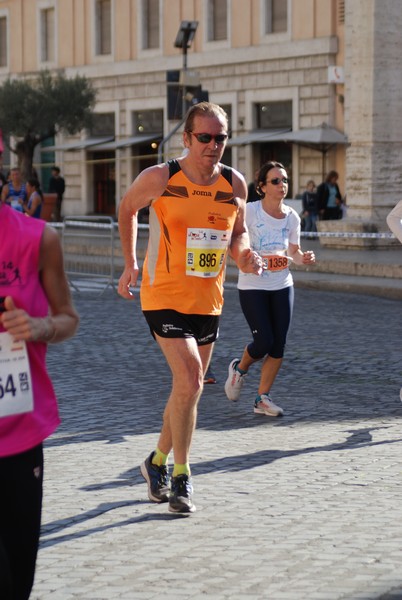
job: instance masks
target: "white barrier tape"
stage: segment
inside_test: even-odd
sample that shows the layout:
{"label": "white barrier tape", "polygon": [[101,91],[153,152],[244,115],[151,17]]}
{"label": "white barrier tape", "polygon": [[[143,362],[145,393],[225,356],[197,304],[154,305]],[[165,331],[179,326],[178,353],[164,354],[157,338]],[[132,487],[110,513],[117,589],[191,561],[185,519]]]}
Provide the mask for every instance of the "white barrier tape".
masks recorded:
{"label": "white barrier tape", "polygon": [[[355,232],[308,232],[302,231],[300,235],[303,237],[315,238],[324,237],[347,238],[374,239],[396,239],[392,232],[373,233]],[[70,220],[66,218],[63,223],[50,223],[53,227],[62,228],[65,226],[70,226],[78,228],[97,229],[105,229],[109,230],[118,228],[118,222],[107,223],[103,223],[88,221],[80,221]],[[138,229],[150,229],[147,224],[142,223],[138,224]]]}
{"label": "white barrier tape", "polygon": [[382,233],[374,233],[352,232],[305,232],[301,232],[301,237],[326,237],[349,238],[360,238],[383,239],[392,239],[396,237],[391,233],[386,232]]}
{"label": "white barrier tape", "polygon": [[[54,227],[58,228],[62,228],[66,225],[79,228],[107,229],[109,230],[114,229],[118,229],[118,222],[108,223],[99,223],[88,221],[78,221],[66,219],[63,223],[49,223]],[[138,223],[138,230],[148,230],[150,225],[142,223]]]}
{"label": "white barrier tape", "polygon": [[114,229],[114,224],[112,223],[99,223],[80,221],[66,220],[63,222],[63,226],[71,226],[76,228],[99,229],[105,229],[109,230]]}

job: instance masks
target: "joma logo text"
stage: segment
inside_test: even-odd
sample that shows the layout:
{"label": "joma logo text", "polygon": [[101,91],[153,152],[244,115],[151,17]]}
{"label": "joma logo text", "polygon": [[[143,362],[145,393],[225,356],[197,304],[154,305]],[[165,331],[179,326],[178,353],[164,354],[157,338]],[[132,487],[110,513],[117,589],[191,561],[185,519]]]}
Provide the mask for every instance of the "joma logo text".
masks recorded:
{"label": "joma logo text", "polygon": [[207,196],[212,196],[212,193],[207,191],[194,190],[192,194],[192,195]]}

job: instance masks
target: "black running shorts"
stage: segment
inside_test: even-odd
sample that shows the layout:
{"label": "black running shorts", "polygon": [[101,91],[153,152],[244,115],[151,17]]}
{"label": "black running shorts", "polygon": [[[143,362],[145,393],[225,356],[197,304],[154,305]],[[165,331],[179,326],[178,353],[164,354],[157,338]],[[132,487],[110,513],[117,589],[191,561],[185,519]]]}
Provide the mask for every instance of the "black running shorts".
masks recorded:
{"label": "black running shorts", "polygon": [[199,346],[209,344],[214,342],[218,339],[219,331],[219,316],[212,315],[185,314],[169,309],[159,310],[143,311],[143,313],[153,336],[157,335],[164,338],[194,338]]}

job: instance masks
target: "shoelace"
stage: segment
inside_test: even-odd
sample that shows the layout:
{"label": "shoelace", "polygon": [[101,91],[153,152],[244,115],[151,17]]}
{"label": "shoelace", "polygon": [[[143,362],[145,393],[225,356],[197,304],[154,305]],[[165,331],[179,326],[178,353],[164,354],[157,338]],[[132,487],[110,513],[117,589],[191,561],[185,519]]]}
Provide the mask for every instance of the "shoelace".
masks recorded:
{"label": "shoelace", "polygon": [[161,466],[155,465],[151,466],[155,467],[158,473],[158,484],[161,486],[166,486],[168,483],[168,473],[167,466],[165,465],[159,465]]}
{"label": "shoelace", "polygon": [[178,476],[175,480],[175,485],[174,490],[177,495],[180,496],[188,497],[190,493],[190,484],[188,479],[183,477]]}

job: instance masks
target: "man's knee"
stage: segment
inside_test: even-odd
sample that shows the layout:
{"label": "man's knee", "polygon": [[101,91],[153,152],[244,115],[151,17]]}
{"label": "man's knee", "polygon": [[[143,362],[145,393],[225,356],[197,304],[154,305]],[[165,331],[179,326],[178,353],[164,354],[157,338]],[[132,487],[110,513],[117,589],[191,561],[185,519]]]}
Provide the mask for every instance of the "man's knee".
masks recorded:
{"label": "man's knee", "polygon": [[184,372],[173,380],[173,387],[175,392],[175,396],[183,402],[190,403],[188,404],[196,403],[203,390],[203,373],[201,368],[194,372],[186,373]]}

